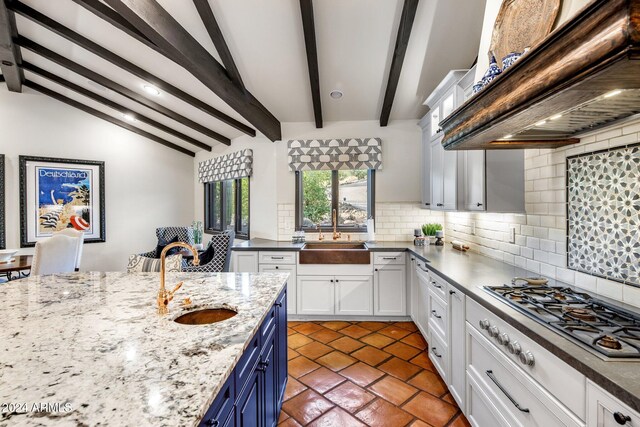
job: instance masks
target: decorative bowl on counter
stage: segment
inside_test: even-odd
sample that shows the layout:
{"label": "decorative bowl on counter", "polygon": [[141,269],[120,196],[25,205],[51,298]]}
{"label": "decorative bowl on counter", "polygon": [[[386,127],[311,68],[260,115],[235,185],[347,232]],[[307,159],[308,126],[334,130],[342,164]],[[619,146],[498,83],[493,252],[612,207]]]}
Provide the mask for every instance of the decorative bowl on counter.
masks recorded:
{"label": "decorative bowl on counter", "polygon": [[14,256],[18,251],[19,250],[13,249],[6,249],[4,250],[0,250],[0,263],[7,263],[11,261]]}

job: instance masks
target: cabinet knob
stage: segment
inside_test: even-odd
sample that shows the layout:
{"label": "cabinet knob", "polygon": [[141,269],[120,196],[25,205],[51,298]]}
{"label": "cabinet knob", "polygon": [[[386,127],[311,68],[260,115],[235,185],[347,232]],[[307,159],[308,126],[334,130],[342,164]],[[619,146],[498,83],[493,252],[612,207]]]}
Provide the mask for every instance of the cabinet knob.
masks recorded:
{"label": "cabinet knob", "polygon": [[613,415],[614,419],[617,423],[621,425],[625,425],[626,423],[631,421],[631,418],[628,416],[620,412],[615,412]]}
{"label": "cabinet knob", "polygon": [[438,128],[436,131],[436,133],[440,133],[444,130],[442,128]]}
{"label": "cabinet knob", "polygon": [[330,282],[332,283],[335,281],[332,279],[330,279]]}
{"label": "cabinet knob", "polygon": [[279,267],[277,266],[275,266],[275,269],[279,269]]}
{"label": "cabinet knob", "polygon": [[335,282],[337,283],[340,281],[337,279],[335,279]]}
{"label": "cabinet knob", "polygon": [[373,270],[376,272],[378,272],[378,269],[376,268]]}

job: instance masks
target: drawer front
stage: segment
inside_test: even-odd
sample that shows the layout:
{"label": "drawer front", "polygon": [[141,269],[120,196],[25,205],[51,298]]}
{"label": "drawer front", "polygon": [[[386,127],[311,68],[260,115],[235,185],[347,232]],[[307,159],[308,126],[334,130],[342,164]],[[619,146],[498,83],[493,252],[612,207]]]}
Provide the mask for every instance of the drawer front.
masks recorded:
{"label": "drawer front", "polygon": [[521,369],[500,352],[492,343],[473,327],[467,327],[468,344],[467,363],[467,369],[475,375],[478,384],[497,397],[494,401],[499,408],[501,413],[516,420],[516,424],[539,427],[554,426],[569,426],[576,427],[584,425],[580,420],[563,407],[547,392]]}
{"label": "drawer front", "polygon": [[430,276],[429,286],[430,290],[444,301],[447,301],[446,292],[448,286],[446,281],[435,274],[430,272],[429,278]]}
{"label": "drawer front", "polygon": [[487,396],[486,391],[480,385],[474,376],[469,373],[467,375],[467,398],[468,400],[466,416],[470,424],[474,427],[510,427],[510,424],[493,404],[494,398]]}
{"label": "drawer front", "polygon": [[261,333],[257,333],[251,341],[238,362],[234,370],[236,386],[236,394],[241,394],[246,383],[250,378],[259,359],[261,349],[260,340]]}
{"label": "drawer front", "polygon": [[259,264],[296,264],[296,258],[297,252],[293,251],[286,251],[281,252],[269,251],[260,251],[259,254]]}
{"label": "drawer front", "polygon": [[200,425],[205,426],[219,425],[222,426],[225,421],[229,418],[235,403],[235,382],[232,375],[225,383],[219,392],[216,398],[204,417]]}
{"label": "drawer front", "polygon": [[449,335],[448,326],[449,325],[448,318],[448,311],[447,304],[440,299],[431,289],[430,292],[430,296],[428,304],[429,328],[438,332],[442,340],[448,343],[448,333]]}
{"label": "drawer front", "polygon": [[405,265],[405,252],[374,252],[374,265],[399,264]]}
{"label": "drawer front", "polygon": [[260,330],[261,338],[262,342],[265,342],[267,337],[275,330],[277,319],[277,313],[276,308],[274,305],[270,310],[262,324]]}
{"label": "drawer front", "polygon": [[[490,341],[497,345],[503,355],[513,362],[540,384],[581,419],[585,420],[586,412],[586,377],[575,370],[548,351],[500,318],[493,314],[468,297],[466,308],[467,325],[475,328]],[[525,365],[521,363],[518,355],[510,353],[507,346],[499,346],[497,338],[489,336],[489,330],[480,328],[480,321],[487,321],[490,327],[495,327],[494,332],[498,332],[498,336],[505,333],[509,340],[509,344],[517,344],[520,348],[521,353],[530,352],[534,358],[534,365]]]}
{"label": "drawer front", "polygon": [[611,427],[623,425],[629,427],[636,427],[640,426],[640,414],[618,400],[609,393],[590,381],[588,381],[587,388],[587,398],[588,404],[587,425],[595,427]]}
{"label": "drawer front", "polygon": [[448,347],[437,334],[430,330],[428,343],[429,345],[429,356],[445,383],[448,383],[449,373],[449,360]]}

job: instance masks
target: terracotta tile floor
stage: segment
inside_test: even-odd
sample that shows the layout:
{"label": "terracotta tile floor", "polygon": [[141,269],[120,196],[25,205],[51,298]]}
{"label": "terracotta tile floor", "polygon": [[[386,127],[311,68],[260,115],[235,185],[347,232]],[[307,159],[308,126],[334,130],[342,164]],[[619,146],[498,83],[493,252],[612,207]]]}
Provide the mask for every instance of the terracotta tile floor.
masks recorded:
{"label": "terracotta tile floor", "polygon": [[468,422],[455,403],[426,353],[426,343],[412,322],[289,322],[289,380],[278,426],[313,426],[336,427],[365,426],[401,427],[405,426],[458,427],[470,426]]}

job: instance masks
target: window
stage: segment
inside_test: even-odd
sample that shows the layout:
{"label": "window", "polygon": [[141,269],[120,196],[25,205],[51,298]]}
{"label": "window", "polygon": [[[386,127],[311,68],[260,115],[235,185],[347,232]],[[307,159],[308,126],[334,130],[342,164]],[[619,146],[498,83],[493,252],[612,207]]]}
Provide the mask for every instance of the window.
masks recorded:
{"label": "window", "polygon": [[333,209],[337,211],[337,227],[339,231],[356,232],[365,232],[367,219],[374,216],[374,206],[375,170],[356,170],[326,171],[306,171],[296,172],[296,230],[316,231],[318,223],[321,227],[328,228],[333,227]]}
{"label": "window", "polygon": [[216,232],[221,232],[230,228],[234,230],[238,238],[245,239],[249,239],[249,178],[245,178],[214,182],[204,184],[205,201],[205,231],[209,233]]}

